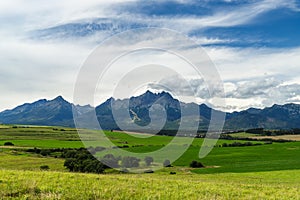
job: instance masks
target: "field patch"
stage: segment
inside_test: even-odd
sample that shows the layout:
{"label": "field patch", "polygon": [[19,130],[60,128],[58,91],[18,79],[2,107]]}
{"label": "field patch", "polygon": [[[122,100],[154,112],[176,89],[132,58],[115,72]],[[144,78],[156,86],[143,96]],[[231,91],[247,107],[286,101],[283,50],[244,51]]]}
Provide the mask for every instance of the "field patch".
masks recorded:
{"label": "field patch", "polygon": [[45,165],[49,166],[49,170],[58,171],[65,171],[65,169],[63,165],[64,161],[63,159],[57,159],[49,157],[42,157],[34,156],[27,154],[23,152],[15,151],[0,151],[0,169],[24,170],[34,170],[32,171],[40,170],[41,166]]}
{"label": "field patch", "polygon": [[280,135],[276,136],[258,136],[252,137],[250,138],[261,139],[267,139],[269,138],[273,140],[287,140],[296,141],[300,141],[300,135]]}

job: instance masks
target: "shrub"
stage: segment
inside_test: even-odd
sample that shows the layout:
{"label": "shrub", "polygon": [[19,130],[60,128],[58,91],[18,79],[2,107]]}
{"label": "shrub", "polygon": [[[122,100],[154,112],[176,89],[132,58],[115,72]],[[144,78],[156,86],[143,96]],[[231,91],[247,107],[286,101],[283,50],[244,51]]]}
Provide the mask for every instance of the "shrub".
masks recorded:
{"label": "shrub", "polygon": [[4,146],[13,146],[15,145],[11,142],[6,142],[5,141]]}
{"label": "shrub", "polygon": [[203,168],[204,166],[202,163],[194,160],[194,162],[193,160],[190,164],[190,167],[195,168]]}
{"label": "shrub", "polygon": [[154,160],[152,157],[147,156],[147,158],[146,156],[144,160],[147,166],[150,166],[151,164]]}
{"label": "shrub", "polygon": [[51,154],[49,153],[51,153],[49,149],[42,149],[40,152],[40,154],[43,156],[47,156]]}
{"label": "shrub", "polygon": [[119,158],[115,158],[114,155],[110,154],[108,154],[104,156],[101,160],[102,163],[108,167],[106,168],[118,168],[119,166],[119,160],[120,160]]}
{"label": "shrub", "polygon": [[222,146],[223,147],[228,147],[228,144],[227,143],[223,143]]}
{"label": "shrub", "polygon": [[145,170],[144,173],[154,173],[154,171],[150,169],[149,170]]}
{"label": "shrub", "polygon": [[98,146],[96,148],[95,146],[95,151],[98,152],[105,150],[107,148]]}
{"label": "shrub", "polygon": [[140,159],[139,159],[135,157],[125,156],[127,157],[123,157],[122,162],[122,166],[126,168],[139,167],[139,165]]}
{"label": "shrub", "polygon": [[171,162],[170,164],[170,160],[166,159],[163,163],[163,166],[166,167],[172,167]]}
{"label": "shrub", "polygon": [[41,167],[40,165],[40,170],[44,170],[45,171],[50,169],[51,168],[47,165],[42,165]]}

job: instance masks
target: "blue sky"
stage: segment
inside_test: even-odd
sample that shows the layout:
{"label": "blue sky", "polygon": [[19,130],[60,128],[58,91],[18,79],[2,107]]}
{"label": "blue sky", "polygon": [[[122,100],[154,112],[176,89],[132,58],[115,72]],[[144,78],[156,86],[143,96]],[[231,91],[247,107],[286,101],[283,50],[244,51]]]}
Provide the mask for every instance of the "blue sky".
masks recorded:
{"label": "blue sky", "polygon": [[[53,98],[58,95],[63,95],[67,100],[72,101],[72,93],[75,80],[82,64],[89,54],[105,39],[117,33],[135,28],[148,27],[156,27],[172,29],[188,36],[202,46],[215,64],[224,83],[227,105],[214,105],[217,108],[229,111],[245,109],[251,107],[262,107],[292,102],[300,103],[300,1],[296,0],[289,1],[279,0],[214,0],[206,0],[200,1],[188,0],[166,1],[116,0],[110,1],[88,0],[61,1],[57,0],[46,2],[35,0],[13,0],[0,2],[0,35],[1,39],[0,48],[0,91],[2,95],[0,101],[0,110],[11,108],[21,103],[33,101],[40,98]],[[207,98],[202,103],[213,104],[212,99]],[[202,86],[198,84],[194,90],[198,91]],[[107,93],[100,101],[108,97]],[[177,90],[184,91],[184,87]],[[201,97],[201,92],[197,93]]]}

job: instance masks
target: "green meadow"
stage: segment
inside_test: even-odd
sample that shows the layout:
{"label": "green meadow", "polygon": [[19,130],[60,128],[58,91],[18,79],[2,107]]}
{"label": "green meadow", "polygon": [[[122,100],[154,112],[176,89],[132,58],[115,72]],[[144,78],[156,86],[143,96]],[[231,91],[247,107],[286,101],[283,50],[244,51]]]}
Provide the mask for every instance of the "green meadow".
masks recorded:
{"label": "green meadow", "polygon": [[[0,125],[0,199],[300,199],[300,142],[291,142],[281,143],[277,142],[267,143],[263,141],[251,141],[252,146],[224,147],[224,144],[245,143],[250,141],[239,140],[219,140],[210,154],[203,159],[199,159],[198,154],[204,139],[196,137],[186,152],[177,160],[173,163],[173,167],[164,168],[151,174],[125,174],[112,170],[107,170],[104,174],[70,173],[64,166],[64,159],[51,156],[44,156],[28,152],[27,149],[38,148],[42,149],[65,148],[79,148],[84,147],[75,129],[60,127],[22,126]],[[136,137],[135,133],[129,134],[107,131],[103,134],[94,130],[84,130],[83,140],[92,146],[97,146],[97,142],[93,141],[96,137],[108,139],[118,146],[122,147],[126,146],[125,150],[138,153],[155,151],[169,144],[173,138],[168,136],[153,136],[146,139]],[[192,160],[200,161],[206,167],[196,169],[188,167]],[[105,150],[100,153],[104,155],[114,151],[108,144]],[[188,143],[188,138],[181,137],[177,146]],[[45,165],[49,167],[48,171],[41,171],[40,167]],[[14,146],[6,146],[6,142],[12,142]],[[176,172],[172,176],[170,172]]]}

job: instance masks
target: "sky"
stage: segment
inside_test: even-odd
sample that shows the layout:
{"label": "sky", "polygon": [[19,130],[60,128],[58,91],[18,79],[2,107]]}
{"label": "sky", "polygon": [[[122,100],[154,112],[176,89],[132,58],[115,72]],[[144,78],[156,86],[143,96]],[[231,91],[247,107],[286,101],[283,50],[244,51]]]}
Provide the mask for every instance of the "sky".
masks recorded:
{"label": "sky", "polygon": [[[226,111],[239,111],[250,107],[263,108],[275,104],[300,103],[300,0],[204,0],[200,1],[190,0],[169,0],[153,1],[131,0],[84,0],[65,1],[57,0],[48,1],[30,0],[0,1],[0,90],[1,94],[0,103],[0,111],[12,108],[26,102],[31,102],[41,99],[52,99],[61,94],[68,101],[73,102],[73,95],[74,85],[82,66],[90,54],[104,41],[114,35],[131,29],[153,27],[169,29],[179,32],[188,37],[202,47],[218,71],[224,87],[226,104],[215,104],[214,97],[206,96],[203,78],[190,76],[188,81],[193,88],[194,94],[186,92],[186,84],[178,84],[181,78],[171,77],[164,77],[157,83],[177,89],[176,93],[185,96],[196,96],[200,103],[205,103],[213,107]],[[110,97],[111,91],[103,89],[97,97],[98,104]],[[124,73],[127,65],[140,62],[141,56],[122,62]],[[150,83],[139,90],[147,89],[160,90],[157,85]],[[165,45],[166,41],[156,38],[153,42]],[[188,50],[191,55],[194,50],[191,46]],[[173,44],[178,46],[183,45],[178,42]],[[180,62],[172,61],[174,66]],[[118,51],[117,43],[113,48]],[[135,43],[134,38],[129,38]]]}

